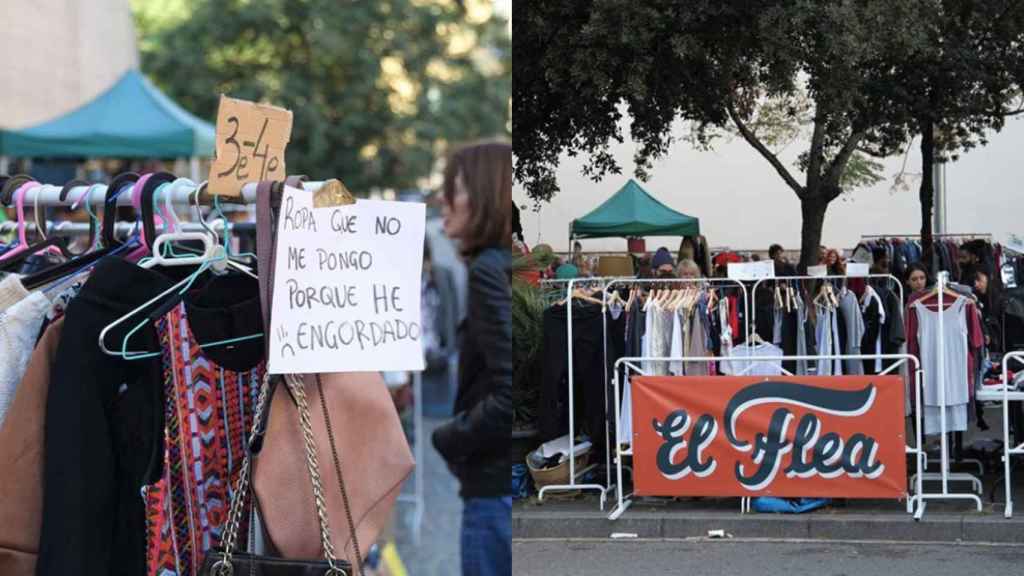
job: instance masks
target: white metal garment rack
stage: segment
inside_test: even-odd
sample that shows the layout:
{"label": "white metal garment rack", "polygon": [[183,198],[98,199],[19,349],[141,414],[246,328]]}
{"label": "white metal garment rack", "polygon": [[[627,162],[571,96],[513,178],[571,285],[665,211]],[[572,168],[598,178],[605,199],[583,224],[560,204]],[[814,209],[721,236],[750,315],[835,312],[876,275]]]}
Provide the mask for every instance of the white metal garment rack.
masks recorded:
{"label": "white metal garment rack", "polygon": [[[638,279],[623,278],[609,281],[602,292],[602,307],[606,306],[609,293],[618,284],[656,285],[671,284],[690,285],[695,284],[704,286],[715,287],[739,288],[743,295],[744,317],[744,342],[749,342],[752,334],[751,322],[747,321],[750,311],[750,298],[745,284],[739,280],[726,278],[696,278]],[[611,463],[615,463],[617,468],[622,467],[621,458],[617,451],[615,459],[611,458],[611,448],[606,448],[608,482],[609,489],[620,487],[622,482],[621,475],[617,474],[616,483],[612,485],[611,474]],[[621,400],[617,393],[612,409],[615,417],[607,421],[616,428],[615,437],[619,435],[621,411]],[[605,344],[604,379],[606,386],[609,381],[607,370],[607,348]],[[611,433],[606,424],[606,447],[610,447],[611,443]],[[607,316],[603,315],[605,343],[607,342]]]}
{"label": "white metal garment rack", "polygon": [[1008,376],[1009,363],[1012,359],[1024,364],[1024,351],[1006,353],[1002,359],[1002,377],[1001,390],[980,390],[976,396],[976,401],[998,401],[1002,403],[1003,421],[1003,457],[1005,480],[1005,501],[1004,518],[1011,518],[1013,514],[1011,463],[1011,456],[1018,455],[1024,455],[1024,442],[1019,438],[1015,438],[1021,443],[1014,445],[1010,443],[1010,429],[1009,406],[1011,401],[1024,401],[1024,391],[1020,390],[1009,391],[1010,383]]}
{"label": "white metal garment rack", "polygon": [[[606,285],[601,295],[601,302],[608,302],[608,293],[612,291],[616,284],[641,285],[690,285],[694,284],[704,286],[726,288],[738,288],[743,295],[743,342],[750,342],[752,331],[750,319],[750,307],[751,303],[750,294],[742,282],[731,278],[645,278],[643,279],[629,279],[613,280]],[[616,397],[612,406],[614,414],[615,438],[621,437],[621,430],[622,400]],[[608,464],[608,488],[614,488],[622,484],[622,478],[616,478],[616,485],[611,485],[611,461],[618,465],[621,457],[616,454],[615,458],[611,458]],[[604,316],[604,338],[608,337],[608,317]],[[608,382],[607,367],[607,362],[605,362],[605,370],[604,381]],[[605,446],[611,446],[611,438],[605,441]],[[608,450],[609,458],[612,451]],[[610,437],[610,428],[607,433]]]}
{"label": "white metal garment rack", "polygon": [[[953,493],[949,491],[949,481],[966,481],[971,482],[980,494],[982,490],[980,480],[972,475],[963,473],[951,473],[949,469],[949,460],[947,435],[945,379],[945,347],[942,338],[944,334],[944,305],[943,300],[948,276],[948,272],[940,272],[938,279],[938,351],[938,365],[940,428],[940,473],[918,472],[917,477],[918,484],[922,478],[926,480],[940,480],[942,489],[940,493],[924,494],[919,494],[920,502],[919,507],[915,514],[915,519],[920,519],[923,515],[928,500],[936,500],[947,499],[974,500],[978,511],[982,510],[983,506],[980,496],[973,494]],[[918,437],[921,438],[920,421],[920,414],[918,414]],[[920,411],[920,400],[917,407]]]}
{"label": "white metal garment rack", "polygon": [[[916,394],[915,431],[917,447],[905,446],[905,454],[914,454],[918,473],[914,482],[914,495],[907,494],[907,513],[915,513],[915,518],[919,520],[924,508],[923,479],[922,471],[924,451],[919,449],[922,444],[922,427],[921,394],[923,381],[920,363],[916,357],[908,354],[862,354],[858,355],[759,356],[742,358],[748,364],[744,371],[752,369],[757,362],[835,360],[892,360],[897,361],[878,375],[885,375],[906,363],[913,364]],[[631,505],[632,494],[625,494],[623,487],[623,460],[625,456],[633,456],[633,446],[631,438],[628,449],[623,449],[623,439],[619,437],[619,430],[616,426],[616,488],[617,504],[608,517],[610,521],[618,519]],[[621,396],[620,388],[619,371],[620,367],[627,367],[626,379],[630,370],[644,376],[645,371],[641,367],[644,362],[693,362],[722,360],[717,357],[685,357],[669,358],[625,357],[616,361],[613,385],[616,404]],[[750,508],[750,497],[743,497],[741,501],[741,512],[747,512]],[[782,373],[792,376],[784,367]]]}
{"label": "white metal garment rack", "polygon": [[[576,449],[575,434],[573,348],[572,298],[574,286],[578,284],[595,283],[602,284],[602,294],[604,282],[620,279],[617,277],[570,278],[566,283],[567,318],[568,392],[569,422],[569,480],[568,484],[549,485],[541,488],[538,493],[538,500],[543,501],[545,492],[574,491],[596,491],[600,493],[600,509],[603,511],[609,486],[594,483],[584,484],[578,484],[576,480],[597,467],[597,463],[589,464],[580,471],[576,471],[575,460]],[[607,406],[607,390],[605,386],[605,406]],[[610,453],[606,448],[606,461]],[[607,473],[610,481],[610,465]],[[608,353],[605,347],[605,359]]]}

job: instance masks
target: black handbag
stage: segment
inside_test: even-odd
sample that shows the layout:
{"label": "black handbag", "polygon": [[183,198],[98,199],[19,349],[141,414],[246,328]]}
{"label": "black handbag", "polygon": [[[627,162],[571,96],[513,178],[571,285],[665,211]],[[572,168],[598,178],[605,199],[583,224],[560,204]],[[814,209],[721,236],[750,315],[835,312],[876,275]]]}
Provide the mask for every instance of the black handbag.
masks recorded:
{"label": "black handbag", "polygon": [[[348,574],[348,563],[339,563],[338,568],[342,571],[332,573],[330,564],[326,561],[306,560],[295,560],[251,555],[253,554],[237,552],[230,557],[231,573],[243,576],[323,576],[327,574]],[[205,559],[199,574],[218,574],[213,569],[215,564],[222,561],[222,553],[208,553]]]}
{"label": "black handbag", "polygon": [[271,389],[269,374],[265,374],[262,380],[253,421],[253,428],[249,440],[250,449],[245,455],[232,499],[221,550],[211,550],[207,553],[199,574],[203,576],[325,576],[356,576],[349,562],[338,559],[331,541],[315,443],[312,432],[310,414],[302,378],[286,374],[283,378],[297,405],[305,448],[307,468],[312,486],[320,530],[321,543],[324,559],[310,560],[287,559],[249,554],[234,550],[238,535],[240,521],[253,498],[250,478],[252,467],[253,446],[258,446]]}

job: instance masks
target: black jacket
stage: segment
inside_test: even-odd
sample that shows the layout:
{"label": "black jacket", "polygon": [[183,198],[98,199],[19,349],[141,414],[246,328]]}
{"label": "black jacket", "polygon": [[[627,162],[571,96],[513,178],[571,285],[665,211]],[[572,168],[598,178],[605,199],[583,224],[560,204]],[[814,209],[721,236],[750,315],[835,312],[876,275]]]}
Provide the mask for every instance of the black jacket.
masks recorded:
{"label": "black jacket", "polygon": [[435,447],[446,460],[461,484],[460,494],[463,498],[507,496],[511,494],[511,463],[509,459],[509,442],[511,437],[513,360],[510,277],[511,255],[506,249],[490,248],[479,253],[468,266],[468,313],[461,330],[461,344],[458,392],[453,419],[436,430],[432,438]]}

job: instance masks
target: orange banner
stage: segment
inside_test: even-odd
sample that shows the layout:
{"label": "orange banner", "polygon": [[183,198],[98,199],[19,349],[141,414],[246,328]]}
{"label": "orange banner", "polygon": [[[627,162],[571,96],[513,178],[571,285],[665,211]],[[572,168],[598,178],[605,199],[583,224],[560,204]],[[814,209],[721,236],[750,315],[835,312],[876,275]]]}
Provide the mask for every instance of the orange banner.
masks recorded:
{"label": "orange banner", "polygon": [[633,436],[635,492],[639,495],[676,496],[759,496],[861,498],[902,498],[907,491],[906,471],[903,380],[897,376],[779,377],[636,377],[632,377]]}

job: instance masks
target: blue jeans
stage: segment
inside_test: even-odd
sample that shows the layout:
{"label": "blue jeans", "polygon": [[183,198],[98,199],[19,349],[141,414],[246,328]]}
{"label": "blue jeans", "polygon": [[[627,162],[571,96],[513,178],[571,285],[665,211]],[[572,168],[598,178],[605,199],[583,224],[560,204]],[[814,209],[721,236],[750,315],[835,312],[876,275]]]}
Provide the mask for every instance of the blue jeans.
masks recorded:
{"label": "blue jeans", "polygon": [[511,576],[511,511],[512,497],[496,498],[471,498],[464,501],[461,541],[462,576]]}

